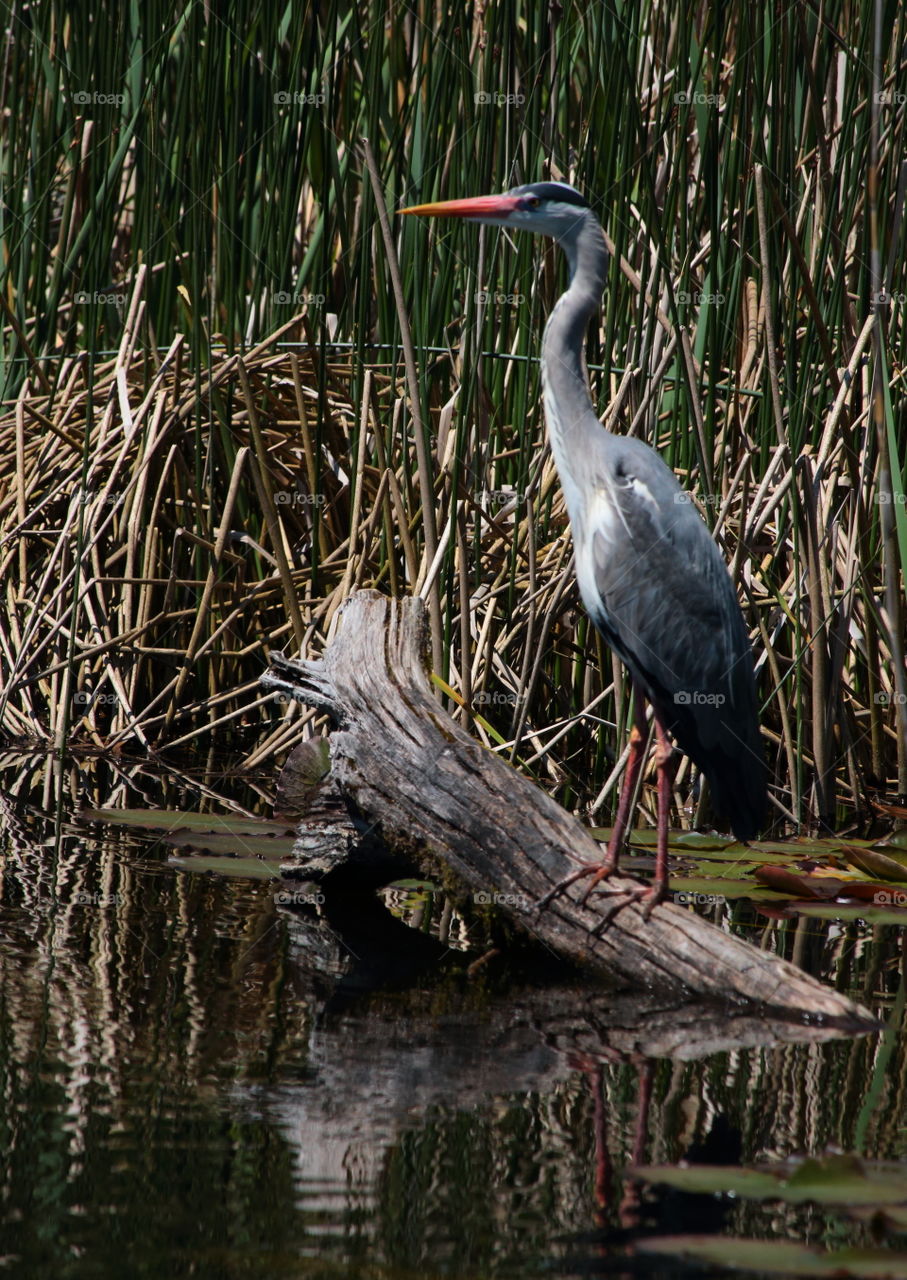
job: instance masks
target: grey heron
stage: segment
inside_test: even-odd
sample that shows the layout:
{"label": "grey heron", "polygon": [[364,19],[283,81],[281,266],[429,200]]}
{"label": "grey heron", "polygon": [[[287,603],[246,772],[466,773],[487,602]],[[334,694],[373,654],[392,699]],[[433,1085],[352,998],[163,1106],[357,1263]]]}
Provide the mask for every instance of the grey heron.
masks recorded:
{"label": "grey heron", "polygon": [[759,732],[752,652],[735,590],[720,551],[688,495],[660,456],[640,439],[617,436],[603,428],[592,406],[584,355],[587,325],[600,306],[609,257],[600,223],[585,198],[571,186],[555,181],[516,187],[505,194],[425,204],[401,210],[407,214],[456,218],[550,235],[566,254],[570,282],[551,312],[544,331],[541,360],[543,396],[549,439],[567,507],[574,545],[576,577],[584,605],[597,630],[630,670],[635,714],[622,789],[604,862],[584,867],[557,887],[556,892],[587,873],[594,876],[585,895],[617,866],[648,736],[643,697],[652,703],[656,742],[658,809],[655,877],[650,888],[631,895],[647,899],[646,913],[667,894],[668,819],[673,775],[671,737],[709,780],[713,804],[741,841],[755,837],[762,823],[766,801],[766,773]]}

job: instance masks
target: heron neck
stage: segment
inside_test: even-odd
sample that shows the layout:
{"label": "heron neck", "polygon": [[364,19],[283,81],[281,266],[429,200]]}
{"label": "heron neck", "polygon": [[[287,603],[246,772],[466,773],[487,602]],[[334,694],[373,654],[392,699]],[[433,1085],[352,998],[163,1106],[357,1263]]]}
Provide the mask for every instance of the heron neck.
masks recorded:
{"label": "heron neck", "polygon": [[586,332],[591,318],[599,308],[604,287],[607,255],[602,229],[590,211],[581,223],[575,235],[559,241],[566,254],[570,270],[570,283],[550,314],[544,333],[542,348],[542,371],[546,415],[552,450],[568,502],[569,509],[573,465],[583,466],[585,439],[603,430],[598,422],[591,399],[585,359]]}

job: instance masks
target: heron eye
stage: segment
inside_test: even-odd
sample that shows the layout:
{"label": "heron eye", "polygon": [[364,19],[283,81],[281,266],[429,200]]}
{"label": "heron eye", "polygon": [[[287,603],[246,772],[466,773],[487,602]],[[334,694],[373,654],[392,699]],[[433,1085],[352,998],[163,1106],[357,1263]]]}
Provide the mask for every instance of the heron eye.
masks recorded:
{"label": "heron eye", "polygon": [[536,197],[529,197],[527,203],[530,208],[537,208],[540,206],[541,202],[540,198]]}

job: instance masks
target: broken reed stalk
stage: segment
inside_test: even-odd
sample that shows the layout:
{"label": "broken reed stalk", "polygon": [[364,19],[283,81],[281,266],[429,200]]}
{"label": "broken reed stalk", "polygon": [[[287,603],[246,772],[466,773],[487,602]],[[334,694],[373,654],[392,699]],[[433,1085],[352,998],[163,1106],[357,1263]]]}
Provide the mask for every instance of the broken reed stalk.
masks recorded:
{"label": "broken reed stalk", "polygon": [[[426,570],[420,494],[410,495],[404,478],[417,469],[415,455],[392,427],[400,408],[388,370],[371,370],[372,393],[344,401],[338,389],[329,396],[323,446],[336,463],[315,473],[316,458],[298,424],[300,401],[316,400],[316,375],[303,351],[275,352],[266,345],[242,365],[226,353],[206,374],[206,389],[215,406],[226,405],[232,388],[247,412],[211,439],[214,510],[194,498],[186,428],[197,406],[180,388],[180,340],[176,340],[145,387],[142,354],[133,352],[129,368],[112,361],[89,390],[78,362],[61,382],[54,401],[28,390],[0,421],[0,447],[9,442],[8,498],[0,504],[0,554],[17,575],[0,627],[0,723],[7,737],[63,735],[62,705],[71,707],[68,741],[148,745],[196,742],[215,734],[260,756],[261,741],[287,742],[279,723],[285,712],[250,695],[268,647],[290,627],[295,643],[317,654],[332,615],[354,587],[392,581],[407,593]],[[433,579],[456,584],[449,601],[450,670],[461,673],[457,691],[482,737],[518,758],[530,759],[556,792],[588,805],[614,774],[613,754],[594,764],[601,732],[609,753],[619,748],[615,733],[599,723],[617,720],[620,692],[577,642],[577,607],[560,497],[547,470],[535,495],[496,510],[470,500],[453,512],[454,491],[437,495],[436,525],[453,532]],[[789,562],[780,583],[744,555],[740,565],[769,655],[763,682],[766,736],[781,746],[774,765],[781,811],[798,813],[796,768],[803,748],[810,768],[819,740],[799,742],[790,704],[790,680],[802,654],[788,625],[770,619],[780,603],[782,619],[803,616],[796,562]],[[830,453],[814,475],[816,532],[807,544],[809,572],[822,585],[813,610],[847,594],[850,625],[871,636],[877,624],[868,582],[859,520],[879,510],[871,501],[841,507],[826,486],[845,483]],[[841,775],[841,797],[858,806],[860,778],[898,769],[893,700],[885,704],[885,640],[867,656],[873,684],[861,677],[862,652],[850,648],[835,663],[835,682],[857,732],[847,737],[848,768]],[[779,466],[766,472],[781,483],[762,483],[743,458],[730,476],[721,511],[722,526],[747,529],[747,545],[764,535],[791,539],[790,490]],[[358,492],[336,487],[355,439]],[[330,371],[333,386],[353,385],[352,367],[339,361]],[[394,405],[391,423],[370,422],[365,405]],[[316,579],[307,570],[316,524],[321,542]],[[25,425],[52,417],[58,432],[29,431]],[[869,496],[876,479],[865,467],[859,482]],[[87,490],[80,479],[85,448],[91,458]],[[584,691],[572,706],[560,691],[573,686]],[[265,519],[260,491],[278,496]],[[193,547],[209,562],[199,579]],[[248,484],[253,451],[260,488]],[[344,518],[357,529],[353,556]],[[565,684],[557,673],[566,665],[577,674]],[[83,584],[80,601],[74,593],[80,564]],[[853,548],[843,559],[832,552],[837,545]],[[312,520],[315,505],[332,519]],[[81,607],[86,624],[72,628]]]}

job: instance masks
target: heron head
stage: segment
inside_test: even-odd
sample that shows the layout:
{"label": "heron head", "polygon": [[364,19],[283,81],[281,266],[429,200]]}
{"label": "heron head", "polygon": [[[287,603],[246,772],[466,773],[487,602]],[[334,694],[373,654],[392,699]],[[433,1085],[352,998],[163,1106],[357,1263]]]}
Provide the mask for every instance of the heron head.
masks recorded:
{"label": "heron head", "polygon": [[584,222],[590,206],[583,196],[571,186],[558,182],[542,182],[517,187],[504,194],[462,199],[419,205],[403,209],[401,213],[437,217],[456,217],[488,225],[505,226],[549,235],[560,241],[570,239]]}

